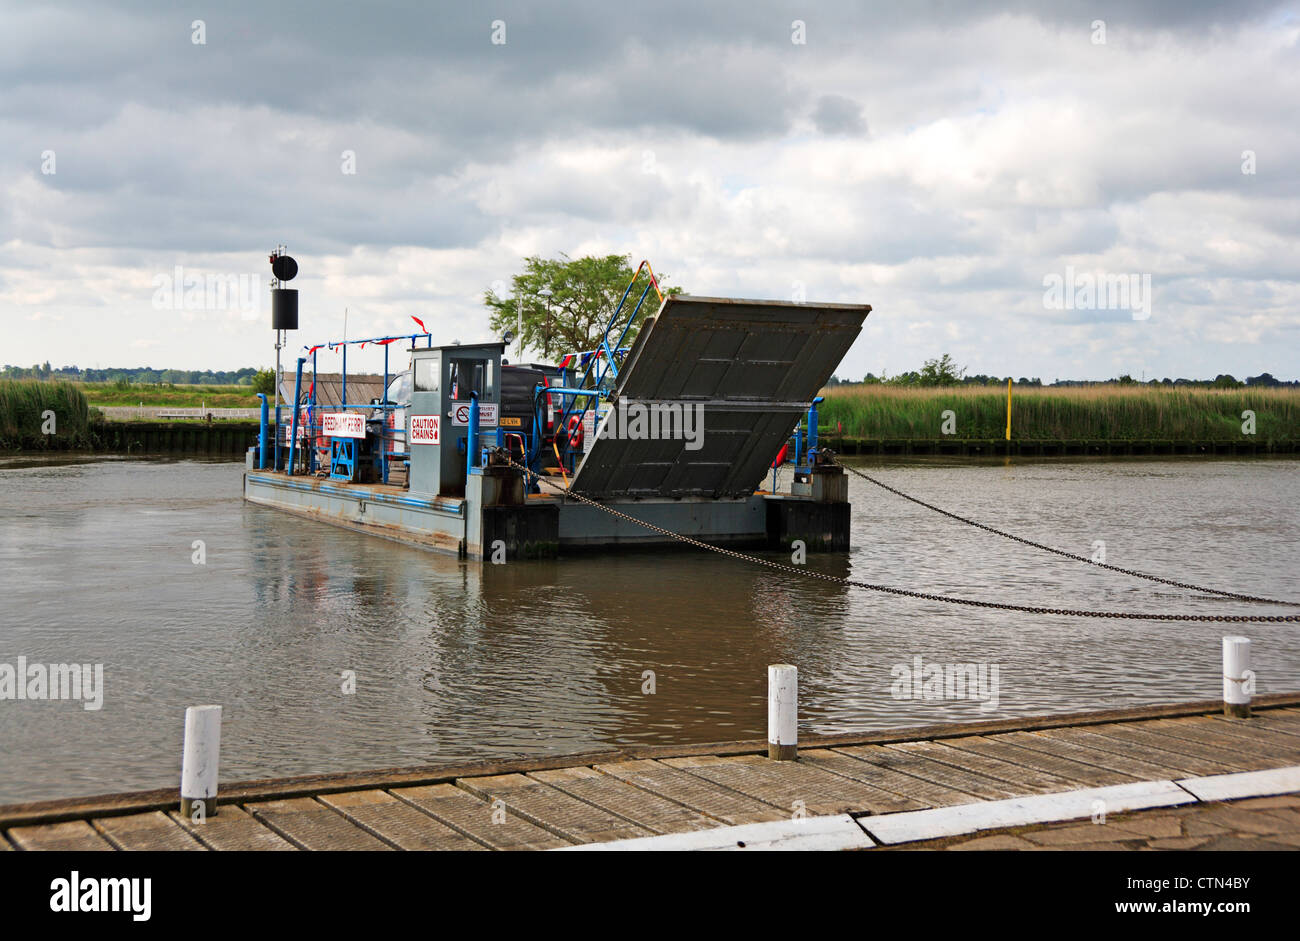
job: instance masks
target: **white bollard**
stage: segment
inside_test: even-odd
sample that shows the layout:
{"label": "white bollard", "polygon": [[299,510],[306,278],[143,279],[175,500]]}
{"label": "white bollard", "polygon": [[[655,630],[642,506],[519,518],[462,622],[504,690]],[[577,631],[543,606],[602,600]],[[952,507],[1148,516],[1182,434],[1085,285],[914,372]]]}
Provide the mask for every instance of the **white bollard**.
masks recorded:
{"label": "white bollard", "polygon": [[1251,714],[1251,693],[1253,689],[1253,676],[1251,672],[1250,639],[1240,636],[1224,636],[1222,640],[1224,693],[1224,715],[1237,718],[1249,718]]}
{"label": "white bollard", "polygon": [[[222,707],[218,705],[187,707],[185,715],[184,747],[181,780],[181,814],[186,818],[215,816],[217,812],[215,801],[217,790]],[[198,814],[194,813],[197,804]]]}
{"label": "white bollard", "polygon": [[768,666],[768,696],[769,700],[768,727],[769,758],[775,760],[795,760],[797,756],[797,667],[789,664],[778,664]]}

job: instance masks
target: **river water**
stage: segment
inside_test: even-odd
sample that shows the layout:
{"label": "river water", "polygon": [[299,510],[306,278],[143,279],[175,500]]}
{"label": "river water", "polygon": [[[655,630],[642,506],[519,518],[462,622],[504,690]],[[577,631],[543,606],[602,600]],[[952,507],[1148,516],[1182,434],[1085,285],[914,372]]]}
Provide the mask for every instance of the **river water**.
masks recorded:
{"label": "river water", "polygon": [[[242,464],[25,457],[0,461],[0,663],[103,663],[102,709],[67,701],[0,700],[0,803],[178,784],[184,707],[208,702],[224,705],[221,775],[223,781],[440,761],[568,753],[615,745],[754,739],[766,734],[766,665],[784,661],[799,665],[801,730],[824,733],[1219,697],[1221,635],[1240,632],[1252,637],[1259,692],[1300,689],[1298,626],[1186,624],[1034,616],[914,601],[772,571],[694,550],[597,555],[495,566],[469,563],[242,503]],[[1300,462],[1283,460],[953,461],[862,462],[861,466],[904,491],[1011,532],[1088,556],[1104,541],[1107,562],[1212,587],[1300,600]],[[1112,610],[1292,613],[1168,589],[1053,557],[953,522],[853,478],[853,549],[845,556],[808,556],[809,567],[877,583],[990,600]],[[900,698],[899,670],[921,664],[983,664],[989,681],[983,700]],[[355,673],[355,692],[344,693],[345,670]]]}

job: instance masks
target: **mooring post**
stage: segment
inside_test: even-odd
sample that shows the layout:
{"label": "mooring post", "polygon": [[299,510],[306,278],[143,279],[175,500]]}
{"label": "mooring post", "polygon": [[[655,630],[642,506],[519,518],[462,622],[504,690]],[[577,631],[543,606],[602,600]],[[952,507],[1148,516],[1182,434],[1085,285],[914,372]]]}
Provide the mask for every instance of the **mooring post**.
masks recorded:
{"label": "mooring post", "polygon": [[768,666],[768,755],[771,760],[796,760],[797,754],[797,667],[789,664],[777,664]]}
{"label": "mooring post", "polygon": [[216,803],[222,707],[218,705],[205,705],[186,708],[180,812],[186,819],[194,816],[197,803],[201,818],[217,815]]}
{"label": "mooring post", "polygon": [[1223,662],[1224,713],[1227,716],[1237,718],[1249,718],[1251,714],[1251,672],[1250,639],[1242,636],[1224,636],[1222,640]]}

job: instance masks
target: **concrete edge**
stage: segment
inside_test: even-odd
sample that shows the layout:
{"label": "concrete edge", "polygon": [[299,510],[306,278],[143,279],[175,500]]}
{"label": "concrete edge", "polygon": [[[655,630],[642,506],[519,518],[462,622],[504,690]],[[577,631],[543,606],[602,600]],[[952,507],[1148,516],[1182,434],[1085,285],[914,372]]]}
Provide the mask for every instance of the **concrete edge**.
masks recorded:
{"label": "concrete edge", "polygon": [[1233,800],[1254,797],[1264,797],[1287,793],[1300,792],[1300,766],[1181,779],[1173,782],[1202,802]]}
{"label": "concrete edge", "polygon": [[[752,824],[559,848],[554,851],[823,850],[862,849],[967,835],[987,830],[998,830],[1090,818],[1102,825],[1109,814],[1300,792],[1300,765],[1283,768],[1182,779],[1138,782],[914,811],[855,817],[843,814]],[[859,830],[860,838],[848,831],[846,821]]]}
{"label": "concrete edge", "polygon": [[881,844],[894,844],[922,841],[1012,827],[1060,822],[1083,818],[1101,819],[1110,814],[1195,803],[1197,799],[1170,780],[1159,780],[1085,789],[859,818],[858,823]]}

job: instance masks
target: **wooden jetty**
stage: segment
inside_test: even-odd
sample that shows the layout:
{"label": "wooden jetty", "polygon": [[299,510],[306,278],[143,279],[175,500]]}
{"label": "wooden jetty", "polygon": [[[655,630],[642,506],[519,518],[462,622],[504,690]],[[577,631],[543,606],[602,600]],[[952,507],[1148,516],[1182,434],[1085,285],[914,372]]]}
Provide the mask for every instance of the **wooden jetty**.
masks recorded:
{"label": "wooden jetty", "polygon": [[802,738],[797,761],[770,761],[766,742],[740,742],[682,747],[641,747],[551,758],[306,776],[222,785],[216,813],[200,823],[179,815],[175,789],[0,806],[0,850],[541,850],[792,819],[793,812],[875,818],[890,814],[1141,782],[1300,766],[1300,693],[1256,696],[1251,719],[1226,718],[1221,702],[1201,702]]}

